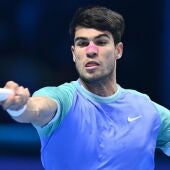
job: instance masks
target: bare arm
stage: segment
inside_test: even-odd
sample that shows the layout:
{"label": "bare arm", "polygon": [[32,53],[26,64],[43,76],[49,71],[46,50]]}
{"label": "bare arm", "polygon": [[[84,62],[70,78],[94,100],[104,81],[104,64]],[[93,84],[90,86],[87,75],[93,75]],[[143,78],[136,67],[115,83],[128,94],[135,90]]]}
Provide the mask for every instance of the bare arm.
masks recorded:
{"label": "bare arm", "polygon": [[1,104],[5,111],[6,110],[8,109],[13,110],[18,110],[22,109],[26,104],[26,109],[22,114],[18,116],[12,117],[13,119],[19,122],[26,123],[32,123],[36,125],[43,126],[49,122],[55,115],[55,114],[57,111],[57,103],[51,99],[47,97],[30,97],[30,93],[28,89],[18,85],[18,84],[12,81],[8,81],[10,82],[7,82],[4,88],[12,89],[14,92],[14,94],[8,97],[9,98],[2,102],[1,103]]}

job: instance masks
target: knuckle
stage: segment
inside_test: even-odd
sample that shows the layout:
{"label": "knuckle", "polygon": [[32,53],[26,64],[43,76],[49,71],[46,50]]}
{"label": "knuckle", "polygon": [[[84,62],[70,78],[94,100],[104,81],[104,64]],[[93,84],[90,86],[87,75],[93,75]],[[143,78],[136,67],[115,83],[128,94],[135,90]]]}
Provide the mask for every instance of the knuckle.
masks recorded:
{"label": "knuckle", "polygon": [[18,84],[13,81],[8,81],[5,85],[5,87],[10,88],[14,88],[18,87]]}

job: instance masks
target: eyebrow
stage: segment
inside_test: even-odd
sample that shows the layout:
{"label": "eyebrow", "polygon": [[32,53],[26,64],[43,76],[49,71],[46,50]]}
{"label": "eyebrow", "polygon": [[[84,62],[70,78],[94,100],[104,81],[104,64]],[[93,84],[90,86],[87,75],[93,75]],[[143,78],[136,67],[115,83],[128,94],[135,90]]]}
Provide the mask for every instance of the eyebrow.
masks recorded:
{"label": "eyebrow", "polygon": [[[107,34],[101,34],[93,38],[94,40],[97,39],[104,37],[108,37],[106,38],[110,39],[110,36]],[[76,37],[74,41],[75,42],[79,40],[88,40],[88,38],[84,37]]]}

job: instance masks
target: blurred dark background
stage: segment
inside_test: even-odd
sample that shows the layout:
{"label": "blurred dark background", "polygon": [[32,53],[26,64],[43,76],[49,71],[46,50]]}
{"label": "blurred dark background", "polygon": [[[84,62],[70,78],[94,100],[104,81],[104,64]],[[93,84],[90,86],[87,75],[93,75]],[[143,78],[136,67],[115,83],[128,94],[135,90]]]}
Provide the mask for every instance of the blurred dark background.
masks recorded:
{"label": "blurred dark background", "polygon": [[[68,31],[69,23],[76,9],[82,7],[89,5],[103,5],[119,12],[124,16],[126,25],[125,33],[123,38],[124,46],[124,51],[123,58],[118,63],[118,76],[117,74],[118,83],[125,88],[135,89],[147,94],[156,102],[170,109],[170,103],[168,99],[170,98],[170,35],[170,1],[166,0],[138,0],[140,1],[132,0],[74,0],[68,1],[64,0],[60,1],[44,0],[0,0],[0,68],[0,87],[3,87],[6,81],[13,80],[30,89],[31,93],[40,88],[46,86],[56,86],[67,81],[67,82],[78,79],[74,66],[70,49],[71,42]],[[0,107],[0,170],[17,169],[41,170],[42,166],[40,160],[40,145],[37,133],[31,125],[25,124],[21,124],[14,122]],[[166,170],[170,169],[170,159],[164,155],[159,151],[156,151],[156,170]]]}

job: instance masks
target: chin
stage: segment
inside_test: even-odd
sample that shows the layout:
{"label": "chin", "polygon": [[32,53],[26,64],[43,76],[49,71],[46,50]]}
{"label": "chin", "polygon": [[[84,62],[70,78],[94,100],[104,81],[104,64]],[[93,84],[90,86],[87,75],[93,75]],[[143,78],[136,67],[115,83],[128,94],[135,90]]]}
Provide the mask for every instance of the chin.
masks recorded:
{"label": "chin", "polygon": [[80,76],[80,79],[84,81],[84,82],[91,83],[95,83],[100,81],[104,78],[100,76],[95,75],[97,76]]}

